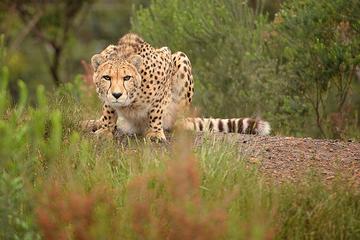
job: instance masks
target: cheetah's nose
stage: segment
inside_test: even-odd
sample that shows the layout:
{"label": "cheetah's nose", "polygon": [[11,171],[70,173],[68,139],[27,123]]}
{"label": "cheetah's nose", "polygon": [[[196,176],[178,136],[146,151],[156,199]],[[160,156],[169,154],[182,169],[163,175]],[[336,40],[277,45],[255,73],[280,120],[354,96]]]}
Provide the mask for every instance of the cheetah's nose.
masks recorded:
{"label": "cheetah's nose", "polygon": [[120,96],[121,98],[122,93],[112,93],[112,94],[117,100]]}

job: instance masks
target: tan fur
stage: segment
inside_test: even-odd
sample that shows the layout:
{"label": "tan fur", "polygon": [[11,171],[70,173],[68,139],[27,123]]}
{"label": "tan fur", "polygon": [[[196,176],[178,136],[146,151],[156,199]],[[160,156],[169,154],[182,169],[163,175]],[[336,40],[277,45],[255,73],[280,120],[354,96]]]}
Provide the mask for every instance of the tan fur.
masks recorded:
{"label": "tan fur", "polygon": [[[187,56],[181,52],[171,53],[167,46],[159,49],[153,48],[136,34],[127,34],[119,40],[118,45],[110,45],[99,54],[95,54],[91,60],[94,71],[93,79],[96,86],[96,90],[100,98],[104,103],[102,117],[97,121],[91,123],[99,129],[95,133],[107,135],[114,132],[118,125],[123,132],[128,134],[137,133],[143,134],[150,139],[165,140],[164,130],[173,128],[179,113],[183,113],[190,104],[194,93],[193,80],[191,64]],[[264,121],[248,118],[222,119],[200,118],[187,118],[178,122],[184,128],[199,131],[232,132],[248,134],[268,135],[270,131],[270,124]]]}
{"label": "tan fur", "polygon": [[[104,102],[103,115],[99,121],[102,129],[107,129],[106,132],[113,132],[116,128],[116,122],[120,116],[119,127],[126,133],[141,133],[152,139],[165,140],[164,129],[170,129],[174,124],[178,111],[191,103],[193,92],[193,84],[190,61],[184,53],[178,52],[173,55],[167,47],[163,47],[159,49],[155,49],[135,34],[127,34],[119,40],[119,45],[110,45],[102,52],[93,56],[92,63],[94,70],[94,82],[96,86],[96,90],[100,98]],[[117,100],[113,94],[121,93],[121,95]],[[130,76],[130,80],[124,81],[125,76]],[[104,79],[104,76],[112,78],[109,80]],[[102,134],[105,130],[100,131]]]}

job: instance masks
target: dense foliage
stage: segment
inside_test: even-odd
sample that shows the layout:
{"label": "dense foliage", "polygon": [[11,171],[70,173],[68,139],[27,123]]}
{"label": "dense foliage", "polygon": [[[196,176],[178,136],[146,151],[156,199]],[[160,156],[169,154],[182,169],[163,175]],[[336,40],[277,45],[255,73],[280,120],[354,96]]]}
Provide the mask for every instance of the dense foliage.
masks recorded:
{"label": "dense foliage", "polygon": [[286,1],[272,23],[268,21],[266,15],[255,12],[240,1],[231,0],[197,1],[176,1],[154,0],[149,7],[137,12],[133,19],[133,30],[140,33],[147,39],[157,45],[169,45],[174,51],[179,50],[185,51],[192,59],[196,84],[196,104],[201,106],[205,115],[230,117],[250,115],[261,116],[269,119],[277,133],[296,135],[309,135],[319,137],[333,137],[338,138],[359,137],[359,125],[358,110],[360,106],[358,96],[360,82],[357,77],[360,52],[359,47],[359,21],[357,17],[360,9],[360,1],[316,1],[312,0],[302,1]]}
{"label": "dense foliage", "polygon": [[322,136],[328,136],[340,138],[354,130],[358,123],[357,117],[359,108],[357,96],[359,82],[355,83],[357,71],[357,67],[360,63],[360,22],[357,16],[360,10],[360,1],[308,1],[290,1],[285,4],[275,20],[275,26],[278,36],[274,37],[275,45],[281,49],[280,58],[292,74],[288,76],[288,80],[290,92],[311,105],[311,111],[315,116],[318,129]]}

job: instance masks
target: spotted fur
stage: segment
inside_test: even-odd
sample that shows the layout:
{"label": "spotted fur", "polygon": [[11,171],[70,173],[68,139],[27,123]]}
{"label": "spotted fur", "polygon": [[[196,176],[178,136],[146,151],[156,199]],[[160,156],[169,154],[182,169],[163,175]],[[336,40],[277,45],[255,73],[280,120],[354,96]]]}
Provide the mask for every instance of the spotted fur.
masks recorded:
{"label": "spotted fur", "polygon": [[[91,60],[94,71],[93,79],[96,86],[96,90],[100,98],[104,102],[103,115],[99,121],[92,122],[92,124],[100,127],[95,133],[112,132],[116,129],[118,117],[121,123],[118,125],[124,133],[139,133],[144,134],[148,137],[161,140],[165,140],[164,129],[170,129],[174,124],[179,111],[187,106],[191,103],[194,89],[191,68],[191,64],[187,56],[181,52],[172,53],[167,47],[156,49],[135,34],[127,34],[119,40],[118,45],[110,45],[99,54],[94,55]],[[126,76],[130,76],[130,80],[124,81]],[[117,94],[121,94],[120,98],[116,98]],[[105,80],[108,76],[111,80]]]}
{"label": "spotted fur", "polygon": [[[98,120],[90,122],[98,134],[112,134],[118,126],[125,134],[140,133],[151,139],[166,140],[164,130],[171,129],[179,117],[179,113],[183,113],[191,103],[194,92],[192,70],[191,64],[187,56],[181,52],[172,53],[167,47],[156,49],[135,34],[127,34],[119,40],[118,45],[110,45],[100,53],[93,56],[91,60],[94,71],[93,80],[96,86],[96,90],[100,98],[104,103],[102,117]],[[178,121],[183,128],[199,131],[230,132],[265,135],[270,133],[270,124],[264,121],[249,118],[229,119],[188,118]]]}

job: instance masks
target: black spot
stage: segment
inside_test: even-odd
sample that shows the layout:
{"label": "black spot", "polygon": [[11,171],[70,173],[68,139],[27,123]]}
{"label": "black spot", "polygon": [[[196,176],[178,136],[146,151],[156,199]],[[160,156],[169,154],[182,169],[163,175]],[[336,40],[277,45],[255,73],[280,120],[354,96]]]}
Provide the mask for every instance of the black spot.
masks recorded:
{"label": "black spot", "polygon": [[228,132],[232,132],[232,123],[230,119],[227,120]]}
{"label": "black spot", "polygon": [[223,125],[222,120],[219,120],[218,124],[218,128],[219,132],[223,132],[224,128],[223,130]]}
{"label": "black spot", "polygon": [[203,125],[201,121],[198,122],[199,126],[199,130],[202,131],[203,131]]}
{"label": "black spot", "polygon": [[246,129],[246,133],[249,134],[255,134],[256,123],[254,119],[249,119],[248,122],[248,128]]}
{"label": "black spot", "polygon": [[240,119],[239,118],[237,122],[238,128],[238,133],[242,133],[243,126],[243,122],[241,118]]}

